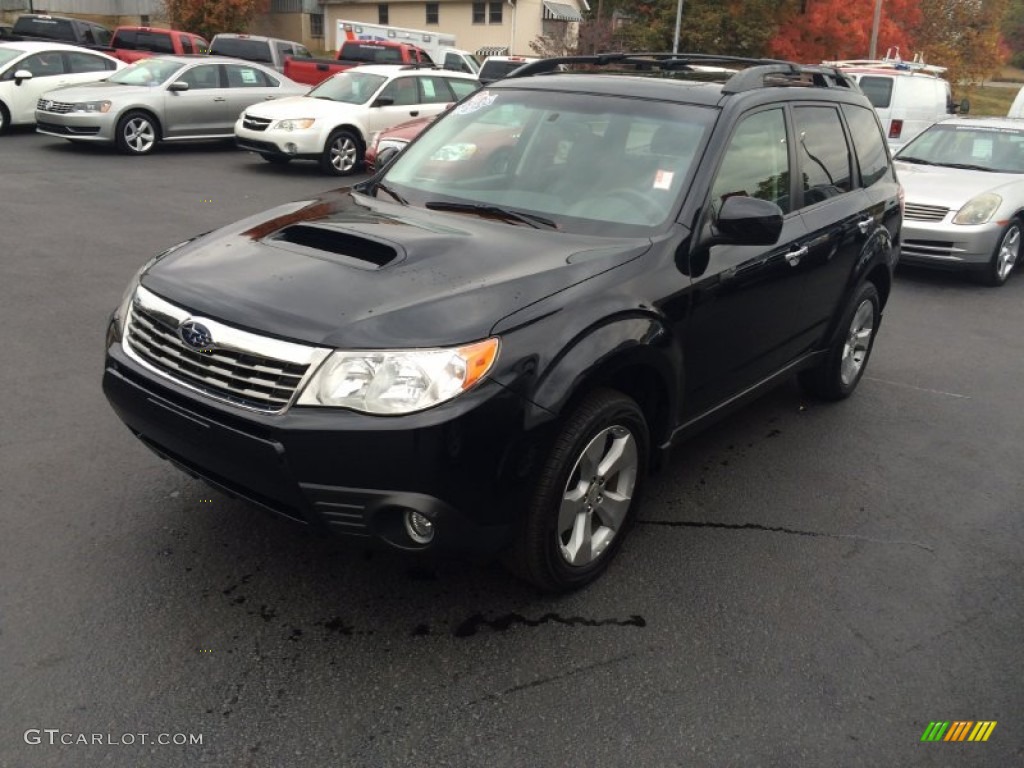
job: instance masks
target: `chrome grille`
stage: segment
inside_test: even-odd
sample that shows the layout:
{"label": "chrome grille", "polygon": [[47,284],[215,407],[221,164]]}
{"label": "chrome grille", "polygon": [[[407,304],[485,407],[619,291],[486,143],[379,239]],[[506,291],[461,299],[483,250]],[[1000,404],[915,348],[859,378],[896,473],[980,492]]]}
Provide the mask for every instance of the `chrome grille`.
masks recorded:
{"label": "chrome grille", "polygon": [[251,130],[260,131],[265,131],[269,126],[272,120],[268,119],[260,118],[245,114],[243,117],[243,127]]}
{"label": "chrome grille", "polygon": [[[169,303],[140,287],[132,304],[126,327],[124,346],[129,355],[169,378],[212,397],[241,407],[273,413],[280,412],[288,406],[306,377],[329,351],[259,336],[204,318],[193,318],[188,312]],[[209,327],[214,341],[209,350],[194,349],[180,338],[178,329],[186,320],[193,320]],[[266,352],[282,353],[277,356]]]}
{"label": "chrome grille", "polygon": [[39,99],[37,103],[37,110],[60,114],[65,114],[71,112],[73,107],[72,103],[59,102],[46,99]]}
{"label": "chrome grille", "polygon": [[939,221],[943,220],[950,210],[947,207],[923,205],[910,203],[905,203],[904,218],[909,219],[923,221]]}

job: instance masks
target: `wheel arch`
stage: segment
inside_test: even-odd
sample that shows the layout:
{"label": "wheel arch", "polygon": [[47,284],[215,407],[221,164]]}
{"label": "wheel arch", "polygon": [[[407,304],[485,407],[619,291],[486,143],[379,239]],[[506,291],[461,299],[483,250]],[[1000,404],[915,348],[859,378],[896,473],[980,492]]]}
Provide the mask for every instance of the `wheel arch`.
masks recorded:
{"label": "wheel arch", "polygon": [[115,129],[120,126],[121,121],[128,115],[136,112],[145,114],[148,118],[152,120],[157,132],[157,142],[163,141],[164,135],[164,131],[162,122],[157,114],[151,107],[135,105],[124,108],[117,116],[115,122]]}

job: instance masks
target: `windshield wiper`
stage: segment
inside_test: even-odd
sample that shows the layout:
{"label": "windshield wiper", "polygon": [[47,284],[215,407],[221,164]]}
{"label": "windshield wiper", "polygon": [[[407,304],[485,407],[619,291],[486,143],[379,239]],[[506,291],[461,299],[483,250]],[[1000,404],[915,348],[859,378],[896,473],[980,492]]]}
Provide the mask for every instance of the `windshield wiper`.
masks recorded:
{"label": "windshield wiper", "polygon": [[497,205],[453,203],[448,202],[432,201],[425,204],[426,209],[435,210],[457,212],[476,213],[498,217],[510,221],[522,223],[535,228],[539,228],[538,223],[554,230],[559,227],[553,220],[532,214],[505,209]]}
{"label": "windshield wiper", "polygon": [[383,191],[390,195],[394,200],[402,205],[407,205],[409,204],[407,200],[388,185],[383,182],[377,182],[374,186],[375,191]]}
{"label": "windshield wiper", "polygon": [[905,162],[915,164],[931,165],[935,165],[935,163],[921,158],[909,156],[905,157],[901,156],[897,156],[894,160],[901,162]]}
{"label": "windshield wiper", "polygon": [[950,168],[970,170],[975,170],[989,172],[999,172],[998,169],[972,164],[944,163],[943,166]]}

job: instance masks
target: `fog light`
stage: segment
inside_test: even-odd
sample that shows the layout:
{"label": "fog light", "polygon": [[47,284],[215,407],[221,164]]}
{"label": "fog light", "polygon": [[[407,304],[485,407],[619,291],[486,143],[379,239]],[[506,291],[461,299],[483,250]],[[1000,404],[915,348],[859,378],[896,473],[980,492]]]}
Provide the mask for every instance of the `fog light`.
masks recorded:
{"label": "fog light", "polygon": [[297,154],[298,149],[296,144],[288,142],[285,146],[285,150],[288,154],[293,155]]}
{"label": "fog light", "polygon": [[408,534],[413,541],[418,544],[428,544],[434,538],[434,527],[432,522],[422,514],[410,509],[406,511],[404,518],[405,527]]}

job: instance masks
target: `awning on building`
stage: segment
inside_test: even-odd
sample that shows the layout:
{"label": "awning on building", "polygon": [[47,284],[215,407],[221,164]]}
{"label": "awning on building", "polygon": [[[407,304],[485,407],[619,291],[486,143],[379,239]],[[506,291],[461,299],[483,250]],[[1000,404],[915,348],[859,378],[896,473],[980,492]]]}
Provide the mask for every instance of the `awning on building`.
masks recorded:
{"label": "awning on building", "polygon": [[583,20],[581,13],[574,7],[568,4],[556,2],[552,0],[543,0],[544,13],[542,17],[546,20],[553,20],[573,22],[579,22]]}
{"label": "awning on building", "polygon": [[498,56],[504,56],[509,55],[509,51],[508,47],[496,46],[486,46],[477,49],[475,55],[479,57]]}

